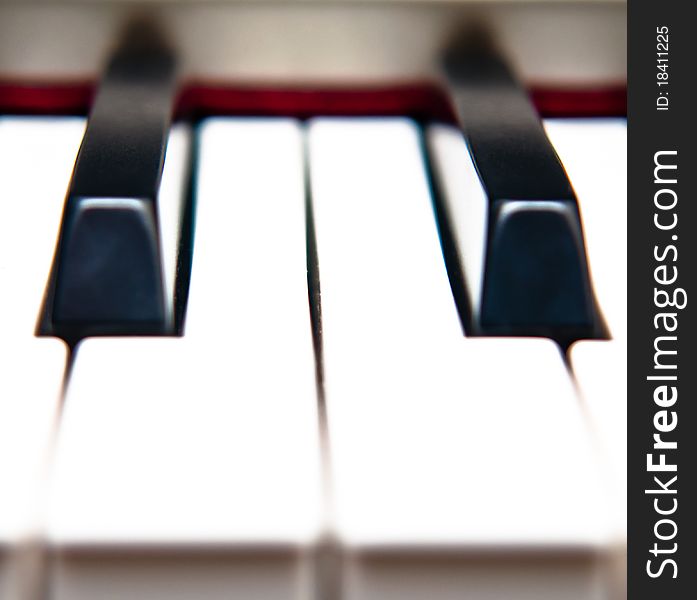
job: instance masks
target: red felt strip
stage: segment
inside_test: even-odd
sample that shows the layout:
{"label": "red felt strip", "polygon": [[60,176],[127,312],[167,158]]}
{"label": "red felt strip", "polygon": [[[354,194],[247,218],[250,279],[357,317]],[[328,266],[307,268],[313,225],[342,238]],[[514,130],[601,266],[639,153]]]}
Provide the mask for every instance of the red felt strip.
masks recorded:
{"label": "red felt strip", "polygon": [[[239,115],[279,115],[303,118],[324,115],[364,116],[371,115],[406,115],[417,119],[453,121],[454,115],[446,94],[438,88],[427,84],[399,85],[383,87],[305,88],[247,87],[218,84],[193,83],[183,86],[176,111],[180,116]],[[8,81],[0,83],[0,113],[48,115],[87,114],[95,86],[89,82],[57,84],[53,83],[20,83]],[[531,88],[532,99],[542,117],[597,117],[626,115],[626,89],[623,85],[599,89]]]}

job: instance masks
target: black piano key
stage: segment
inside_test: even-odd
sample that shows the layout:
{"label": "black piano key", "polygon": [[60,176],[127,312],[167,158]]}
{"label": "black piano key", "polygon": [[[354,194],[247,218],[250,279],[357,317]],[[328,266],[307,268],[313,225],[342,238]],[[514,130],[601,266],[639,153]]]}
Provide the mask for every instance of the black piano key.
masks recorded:
{"label": "black piano key", "polygon": [[518,202],[502,202],[493,210],[492,229],[488,242],[489,247],[483,287],[480,327],[487,332],[507,335],[513,330],[519,335],[544,335],[549,337],[583,335],[594,319],[593,303],[588,301],[591,294],[583,264],[577,257],[585,252],[573,210],[565,202],[553,207],[541,207],[538,203]]}
{"label": "black piano key", "polygon": [[158,223],[157,199],[176,92],[176,70],[174,56],[166,49],[145,44],[133,44],[118,52],[109,64],[94,101],[83,142],[78,155],[67,197],[48,301],[48,323],[45,332],[73,341],[92,335],[133,335],[170,333],[171,327],[164,283]]}
{"label": "black piano key", "polygon": [[603,332],[590,281],[579,212],[574,192],[563,167],[528,97],[503,61],[485,45],[459,47],[448,53],[445,63],[446,72],[471,157],[488,200],[487,240],[484,255],[484,279],[476,308],[477,322],[470,324],[470,330],[482,335],[545,336],[566,344],[576,339],[599,337]]}

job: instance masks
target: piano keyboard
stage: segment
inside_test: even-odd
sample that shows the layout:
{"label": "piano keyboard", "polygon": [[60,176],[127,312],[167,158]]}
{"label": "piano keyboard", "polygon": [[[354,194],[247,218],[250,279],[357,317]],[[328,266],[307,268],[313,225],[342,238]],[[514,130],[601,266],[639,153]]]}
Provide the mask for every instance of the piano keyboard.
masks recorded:
{"label": "piano keyboard", "polygon": [[[54,598],[260,597],[309,598],[318,542],[330,531],[342,551],[342,587],[345,598],[455,597],[457,590],[474,589],[473,597],[509,597],[522,586],[531,597],[595,598],[603,586],[598,560],[624,532],[621,498],[609,503],[605,494],[623,491],[624,332],[622,247],[625,125],[621,120],[549,121],[545,124],[579,195],[594,283],[614,340],[577,342],[570,351],[571,376],[552,342],[543,339],[464,338],[443,261],[417,126],[406,119],[317,119],[307,124],[287,119],[210,119],[197,133],[196,223],[190,293],[183,337],[170,339],[106,338],[83,341],[66,373],[66,349],[59,340],[33,336],[73,162],[86,124],[81,118],[2,118],[0,125],[5,211],[2,245],[3,297],[2,466],[2,583],[6,585],[12,563],[27,563],[25,540],[43,540],[50,555],[41,572]],[[305,194],[311,194],[321,292],[324,394],[318,406],[306,272]],[[440,125],[428,133],[440,136],[443,166],[467,151],[454,127]],[[168,152],[168,160],[183,170],[181,155]],[[50,494],[42,500],[50,470]]]}
{"label": "piano keyboard", "polygon": [[0,600],[184,599],[403,600],[427,598],[615,600],[623,597],[626,530],[626,121],[618,118],[539,120],[505,65],[475,58],[476,76],[466,69],[448,74],[462,125],[396,116],[222,116],[170,123],[175,99],[166,64],[144,60],[141,50],[117,55],[105,74],[89,118],[0,114],[0,194],[5,212],[0,223],[0,482]]}

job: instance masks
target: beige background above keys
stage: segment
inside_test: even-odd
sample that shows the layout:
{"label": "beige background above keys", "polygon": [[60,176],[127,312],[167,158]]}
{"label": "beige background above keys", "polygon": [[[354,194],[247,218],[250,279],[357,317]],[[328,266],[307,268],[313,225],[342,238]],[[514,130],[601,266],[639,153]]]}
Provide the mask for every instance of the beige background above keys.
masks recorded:
{"label": "beige background above keys", "polygon": [[[151,2],[153,17],[182,56],[185,76],[242,83],[301,84],[314,81],[323,85],[369,83],[383,85],[390,82],[437,77],[443,49],[457,35],[474,25],[489,27],[525,82],[539,84],[600,86],[622,84],[626,79],[626,5],[622,2],[489,2],[476,4],[456,2],[317,2]],[[133,2],[0,3],[0,78],[14,77],[62,80],[97,76],[127,20],[135,11]]]}

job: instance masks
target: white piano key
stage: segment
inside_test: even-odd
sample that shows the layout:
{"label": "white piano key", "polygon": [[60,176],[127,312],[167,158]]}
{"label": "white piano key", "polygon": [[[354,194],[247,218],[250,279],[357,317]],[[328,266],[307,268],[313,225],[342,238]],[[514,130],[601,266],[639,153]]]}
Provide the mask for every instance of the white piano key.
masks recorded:
{"label": "white piano key", "polygon": [[85,126],[84,119],[70,118],[4,117],[0,118],[0,178],[3,186],[0,201],[4,215],[0,221],[0,276],[3,292],[0,302],[0,468],[0,594],[1,600],[30,597],[37,593],[41,578],[40,563],[41,503],[45,493],[45,468],[53,438],[66,359],[66,348],[60,340],[35,339],[34,335],[58,232],[67,186]]}
{"label": "white piano key", "polygon": [[85,129],[85,119],[77,118],[0,117],[0,179],[2,183],[2,202],[3,217],[0,221],[0,278],[6,291],[0,301],[0,340],[31,338],[35,330],[58,233],[66,193],[75,159]]}
{"label": "white piano key", "polygon": [[311,179],[322,296],[324,361],[329,437],[331,448],[337,534],[347,553],[344,594],[346,599],[460,598],[465,591],[475,597],[596,598],[599,573],[597,560],[605,542],[606,528],[590,439],[557,348],[545,340],[463,339],[440,252],[414,126],[402,121],[361,122],[356,129],[340,121],[317,120],[310,128]]}
{"label": "white piano key", "polygon": [[[366,334],[376,340],[422,340],[424,344],[433,344],[440,339],[460,339],[462,332],[445,269],[419,145],[419,134],[414,123],[404,119],[316,119],[309,128],[309,154],[313,205],[318,251],[323,316],[333,327],[324,337],[324,346],[332,346],[337,339],[336,352],[379,352],[377,347],[365,348]],[[352,307],[336,316],[332,313],[341,306]],[[331,301],[324,302],[325,297],[338,299],[340,306]],[[345,362],[350,365],[352,354],[345,354]],[[331,354],[334,348],[325,348]]]}
{"label": "white piano key", "polygon": [[588,414],[595,434],[605,475],[605,485],[609,495],[614,518],[613,523],[614,534],[620,539],[626,539],[627,435],[627,350],[625,341],[579,341],[572,346],[569,355],[573,372],[581,397],[582,405]]}
{"label": "white piano key", "polygon": [[301,339],[309,337],[306,272],[304,167],[302,137],[298,123],[291,119],[211,119],[204,124],[200,136],[200,164],[196,195],[195,246],[185,330],[188,338],[212,335],[242,337],[246,343],[278,343],[263,336],[255,336],[253,330],[260,324],[248,315],[258,315],[267,326],[277,325]]}
{"label": "white piano key", "polygon": [[0,600],[11,600],[36,597],[41,580],[39,539],[41,534],[43,501],[45,497],[47,466],[54,436],[66,357],[66,347],[59,339],[14,340],[11,344],[6,341],[0,342],[0,484],[2,491],[0,495]]}
{"label": "white piano key", "polygon": [[[607,541],[607,520],[591,440],[556,348],[544,340],[464,339],[460,348],[437,357],[414,348],[411,361],[383,361],[379,366],[361,363],[342,368],[325,356],[329,429],[332,448],[338,530],[352,557],[347,598],[365,599],[417,598],[429,588],[429,597],[449,599],[475,587],[481,597],[596,598],[601,556]],[[412,578],[402,578],[413,569],[421,570],[421,583],[414,588]],[[393,564],[388,578],[383,571],[386,556]]]}
{"label": "white piano key", "polygon": [[459,262],[464,271],[473,321],[478,322],[484,274],[484,258],[488,218],[488,200],[471,158],[466,142],[459,128],[445,125],[431,125],[426,132],[427,145],[432,158],[433,167],[445,197],[459,200],[443,202],[443,209],[450,225]]}
{"label": "white piano key", "polygon": [[180,123],[174,125],[170,131],[157,202],[160,230],[160,245],[162,261],[167,327],[173,326],[176,277],[184,213],[188,198],[189,164],[191,157],[192,131],[187,124]]}
{"label": "white piano key", "polygon": [[626,119],[570,119],[546,121],[545,128],[563,163],[576,192],[582,219],[591,274],[596,296],[612,337],[620,340],[626,338],[627,302],[627,204]]}
{"label": "white piano key", "polygon": [[267,345],[248,344],[246,339],[209,339],[209,349],[189,340],[123,338],[86,340],[79,349],[68,391],[55,462],[48,530],[56,557],[51,575],[52,599],[115,598],[300,598],[307,584],[309,552],[318,530],[321,517],[318,438],[313,369],[310,350],[278,329],[277,349],[269,339],[271,331],[261,324],[259,334],[267,340]]}
{"label": "white piano key", "polygon": [[[288,120],[213,120],[205,124],[201,136],[193,273],[185,335],[181,340],[128,339],[88,340],[80,347],[70,383],[56,462],[49,531],[56,555],[51,581],[55,599],[108,598],[303,598],[309,594],[313,545],[324,519],[321,497],[319,435],[305,256],[304,192],[301,137],[298,125]],[[280,185],[266,184],[278,175]]]}
{"label": "white piano key", "polygon": [[614,598],[621,599],[627,597],[626,585],[627,553],[627,362],[626,342],[621,340],[606,341],[578,341],[571,347],[569,357],[579,393],[581,405],[589,420],[594,433],[594,440],[611,519],[610,530],[612,544],[607,563],[607,577]]}
{"label": "white piano key", "polygon": [[[431,360],[425,351],[412,348],[412,362],[397,364],[388,358],[379,366],[385,376],[356,377],[356,367],[364,369],[366,365],[338,366],[326,355],[327,371],[344,376],[328,388],[329,413],[337,480],[338,510],[346,538],[365,543],[417,543],[427,545],[506,546],[581,545],[593,543],[600,537],[589,439],[570,384],[555,346],[544,340],[466,339]],[[541,473],[555,474],[547,481]],[[354,379],[347,377],[350,368]]]}

